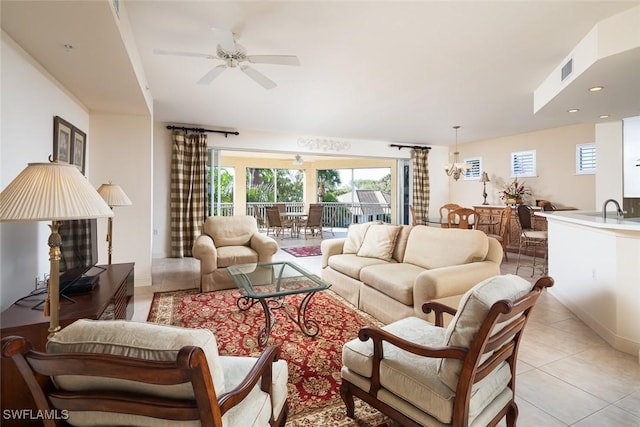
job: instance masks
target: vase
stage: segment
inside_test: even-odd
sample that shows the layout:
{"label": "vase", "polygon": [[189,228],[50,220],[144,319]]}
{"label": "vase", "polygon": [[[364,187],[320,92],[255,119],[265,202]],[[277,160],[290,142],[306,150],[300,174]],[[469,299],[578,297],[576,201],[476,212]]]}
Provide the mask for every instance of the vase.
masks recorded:
{"label": "vase", "polygon": [[508,205],[512,205],[521,204],[522,202],[522,198],[520,197],[516,197],[518,198],[508,198],[505,200],[505,204]]}

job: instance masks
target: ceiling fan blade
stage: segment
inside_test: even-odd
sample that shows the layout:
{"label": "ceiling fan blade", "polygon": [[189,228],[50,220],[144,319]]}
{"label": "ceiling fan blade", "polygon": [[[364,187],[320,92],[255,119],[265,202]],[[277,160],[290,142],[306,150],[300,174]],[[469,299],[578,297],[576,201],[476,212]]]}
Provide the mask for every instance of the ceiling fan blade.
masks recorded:
{"label": "ceiling fan blade", "polygon": [[233,33],[228,30],[215,28],[211,28],[214,34],[214,37],[226,51],[232,52],[236,50],[236,46]]}
{"label": "ceiling fan blade", "polygon": [[264,88],[268,90],[276,87],[277,84],[258,71],[248,66],[240,66],[241,72],[243,72],[252,79],[259,84]]}
{"label": "ceiling fan blade", "polygon": [[164,55],[178,56],[191,57],[196,57],[208,59],[219,59],[216,55],[210,54],[198,53],[179,51],[175,51],[156,49],[154,51],[155,54]]}
{"label": "ceiling fan blade", "polygon": [[247,60],[252,63],[260,63],[269,64],[284,65],[299,66],[300,64],[298,57],[294,55],[247,55]]}
{"label": "ceiling fan blade", "polygon": [[227,68],[226,64],[222,64],[213,68],[202,77],[197,83],[200,84],[208,84],[210,83],[216,78]]}

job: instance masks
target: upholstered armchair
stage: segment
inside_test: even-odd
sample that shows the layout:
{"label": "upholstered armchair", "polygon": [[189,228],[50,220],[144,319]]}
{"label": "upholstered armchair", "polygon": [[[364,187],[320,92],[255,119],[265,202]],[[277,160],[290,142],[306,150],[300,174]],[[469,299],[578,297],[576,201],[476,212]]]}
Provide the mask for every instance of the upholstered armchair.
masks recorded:
{"label": "upholstered armchair", "polygon": [[[354,395],[406,427],[433,426],[475,427],[496,426],[506,415],[506,425],[512,427],[516,425],[518,410],[515,400],[516,364],[520,340],[530,312],[543,289],[553,285],[553,279],[546,277],[540,278],[535,285],[515,275],[505,275],[490,278],[476,285],[463,296],[457,310],[436,302],[428,302],[423,305],[423,311],[435,311],[436,325],[416,317],[405,318],[383,327],[364,327],[359,331],[358,338],[343,345],[343,360],[341,392],[349,417],[354,418]],[[455,315],[447,328],[442,326],[444,314]]]}
{"label": "upholstered armchair", "polygon": [[278,244],[274,239],[263,234],[259,233],[256,218],[249,216],[214,216],[206,219],[203,227],[202,234],[197,237],[192,250],[193,256],[200,261],[200,291],[205,292],[224,289],[230,289],[235,287],[233,282],[226,270],[228,266],[247,263],[266,262],[271,262],[273,256],[278,250]]}
{"label": "upholstered armchair", "polygon": [[[204,426],[213,427],[284,427],[288,413],[287,392],[288,368],[285,361],[278,360],[279,348],[274,346],[266,347],[259,358],[219,356],[214,334],[210,330],[184,328],[126,321],[97,321],[82,319],[71,324],[53,336],[48,343],[46,353],[33,351],[29,342],[21,337],[6,337],[2,339],[2,356],[13,360],[29,388],[39,411],[44,414],[55,414],[72,426],[134,426],[148,427],[165,426],[180,427]],[[44,427],[59,426],[59,420],[43,417]]]}

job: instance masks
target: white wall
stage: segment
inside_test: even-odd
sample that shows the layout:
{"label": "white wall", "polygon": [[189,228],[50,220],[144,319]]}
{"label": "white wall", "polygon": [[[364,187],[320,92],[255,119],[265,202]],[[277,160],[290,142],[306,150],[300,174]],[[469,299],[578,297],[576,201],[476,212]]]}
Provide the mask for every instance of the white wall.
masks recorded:
{"label": "white wall", "polygon": [[[152,145],[153,135],[151,116],[112,115],[108,114],[92,114],[90,118],[90,133],[93,146],[89,160],[93,166],[89,177],[96,187],[103,183],[112,182],[119,185],[132,201],[132,206],[124,207],[114,207],[112,250],[112,263],[135,262],[135,286],[151,285],[151,259],[153,200],[152,167],[153,161],[153,149]],[[103,239],[99,239],[105,249],[100,251],[100,263],[107,263],[107,242]],[[106,236],[106,221],[101,221],[98,228],[99,236]]]}
{"label": "white wall", "polygon": [[596,136],[595,136],[597,155],[597,177],[595,189],[595,195],[594,206],[589,208],[598,211],[602,209],[603,202],[611,198],[617,199],[622,206],[623,186],[623,173],[622,169],[623,143],[622,121],[615,121],[596,125],[595,130]]}
{"label": "white wall", "polygon": [[[2,56],[0,76],[1,80],[0,181],[0,189],[4,189],[30,162],[46,162],[53,151],[53,118],[56,114],[84,131],[89,131],[89,115],[85,108],[25,53],[6,33],[2,32],[1,48]],[[49,270],[47,239],[50,233],[46,223],[0,223],[0,308],[4,309],[33,289],[36,276],[41,279]],[[87,134],[88,155],[92,146],[91,134]]]}

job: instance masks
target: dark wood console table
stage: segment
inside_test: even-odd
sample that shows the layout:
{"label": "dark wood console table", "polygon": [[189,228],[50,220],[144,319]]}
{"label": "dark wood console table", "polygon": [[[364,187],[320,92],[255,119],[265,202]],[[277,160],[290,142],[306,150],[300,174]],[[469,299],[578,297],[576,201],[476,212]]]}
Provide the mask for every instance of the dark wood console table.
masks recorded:
{"label": "dark wood console table", "polygon": [[[71,303],[61,298],[60,311],[60,324],[62,328],[81,318],[94,319],[131,319],[133,314],[134,300],[134,263],[125,263],[100,266],[106,269],[100,274],[99,284],[92,292],[70,296],[76,303]],[[37,351],[45,351],[49,325],[49,318],[44,316],[43,311],[32,309],[33,303],[22,303],[13,305],[1,313],[1,337],[15,335],[27,338]],[[4,410],[20,410],[36,408],[27,387],[12,361],[8,359],[1,359],[1,400],[2,418],[0,422],[3,426],[13,426],[42,425],[41,421],[4,417],[9,413]]]}

